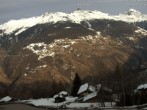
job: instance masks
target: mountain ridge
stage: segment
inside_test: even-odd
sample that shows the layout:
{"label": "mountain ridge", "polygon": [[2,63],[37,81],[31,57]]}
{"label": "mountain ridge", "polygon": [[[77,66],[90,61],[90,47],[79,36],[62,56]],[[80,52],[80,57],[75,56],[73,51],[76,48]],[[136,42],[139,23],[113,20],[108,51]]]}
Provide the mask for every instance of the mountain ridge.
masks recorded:
{"label": "mountain ridge", "polygon": [[[17,35],[24,31],[30,27],[34,26],[38,24],[51,23],[55,23],[59,22],[70,21],[74,23],[80,23],[82,21],[97,19],[104,19],[111,20],[122,21],[130,23],[145,21],[147,21],[147,15],[141,14],[142,13],[134,9],[130,9],[129,11],[122,14],[116,15],[109,15],[109,14],[98,11],[83,10],[79,10],[75,11],[72,13],[68,14],[60,12],[52,13],[46,13],[40,16],[36,17],[29,18],[17,20],[13,20],[9,21],[8,22],[1,25],[0,24],[0,29],[3,33],[8,34],[12,34],[14,31],[16,36]],[[0,34],[1,36],[2,34],[2,33]]]}

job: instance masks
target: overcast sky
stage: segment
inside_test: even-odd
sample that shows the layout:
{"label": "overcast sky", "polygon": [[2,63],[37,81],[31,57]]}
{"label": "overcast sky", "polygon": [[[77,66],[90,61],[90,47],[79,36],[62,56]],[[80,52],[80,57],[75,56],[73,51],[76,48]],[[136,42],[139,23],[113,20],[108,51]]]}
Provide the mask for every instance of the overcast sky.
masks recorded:
{"label": "overcast sky", "polygon": [[8,21],[12,19],[17,19],[24,18],[41,15],[42,14],[46,12],[63,12],[70,13],[77,9],[77,8],[91,10],[98,10],[103,12],[112,14],[116,14],[127,11],[128,9],[133,8],[147,14],[147,0],[0,0],[0,24],[1,24]]}

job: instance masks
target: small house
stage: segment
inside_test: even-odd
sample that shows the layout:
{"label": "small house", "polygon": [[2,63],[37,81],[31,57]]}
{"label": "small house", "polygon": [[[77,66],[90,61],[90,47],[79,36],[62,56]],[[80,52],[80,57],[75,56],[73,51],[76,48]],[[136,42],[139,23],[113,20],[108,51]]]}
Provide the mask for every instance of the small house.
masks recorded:
{"label": "small house", "polygon": [[65,101],[65,97],[58,95],[60,96],[55,97],[55,103],[60,103]]}
{"label": "small house", "polygon": [[93,86],[89,86],[87,82],[86,84],[81,85],[81,87],[80,87],[78,92],[79,98],[78,100],[84,102],[96,102],[100,101],[98,102],[105,101],[112,101],[112,90],[105,87],[101,87],[103,86],[100,84],[96,85],[95,87]]}
{"label": "small house", "polygon": [[97,89],[93,86],[89,86],[88,83],[84,83],[86,84],[81,85],[77,94],[81,97],[82,97],[91,93],[95,92],[96,90]]}
{"label": "small house", "polygon": [[143,85],[139,85],[135,91],[134,97],[135,103],[136,104],[142,104],[147,103],[147,84],[141,84]]}
{"label": "small house", "polygon": [[147,94],[147,84],[142,84],[144,85],[139,85],[136,90],[136,92],[140,92],[142,94]]}
{"label": "small house", "polygon": [[88,83],[84,83],[86,84],[81,85],[77,94],[79,95],[79,96],[78,100],[84,102],[90,102],[88,101],[95,99],[93,98],[97,96],[97,92],[95,87],[93,86],[89,86]]}
{"label": "small house", "polygon": [[67,99],[64,99],[68,96],[68,92],[64,91],[60,92],[60,93],[56,95],[55,94],[53,98],[55,99],[55,103],[58,103],[63,102]]}
{"label": "small house", "polygon": [[64,91],[61,91],[59,94],[65,97],[69,95],[68,92]]}

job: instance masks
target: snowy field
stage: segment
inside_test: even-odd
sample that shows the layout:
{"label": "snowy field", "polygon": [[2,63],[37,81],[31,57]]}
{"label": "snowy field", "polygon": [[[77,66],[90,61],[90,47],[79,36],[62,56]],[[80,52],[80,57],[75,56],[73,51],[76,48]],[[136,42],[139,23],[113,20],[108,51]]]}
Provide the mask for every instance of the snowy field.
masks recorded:
{"label": "snowy field", "polygon": [[34,99],[24,100],[16,101],[12,101],[13,98],[12,98],[8,96],[4,97],[5,98],[0,99],[0,110],[39,110],[52,109],[56,109],[60,108],[58,109],[62,110],[60,109],[73,110],[77,109],[80,110],[92,109],[96,110],[94,109],[103,110],[147,110],[147,104],[136,106],[138,105],[126,107],[116,107],[115,104],[117,103],[113,102],[104,102],[105,106],[106,107],[102,107],[100,102],[92,103],[81,103],[75,102],[76,98],[77,97],[66,97],[66,100],[63,102],[59,103],[55,103],[55,101],[54,97],[56,97],[56,95],[52,98],[48,98]]}
{"label": "snowy field", "polygon": [[[74,108],[96,108],[101,107],[101,103],[81,103],[73,102],[73,103],[68,100],[61,103],[54,103],[54,99],[52,98],[47,99],[45,98],[41,98],[43,99],[39,99],[35,100],[33,99],[21,101],[22,102],[27,103],[25,104],[30,104],[38,107],[42,107],[57,108],[63,106],[64,109],[64,107],[67,108],[71,108],[69,109]],[[105,106],[108,107],[114,106],[115,105],[114,101],[111,106],[111,102],[105,102]]]}

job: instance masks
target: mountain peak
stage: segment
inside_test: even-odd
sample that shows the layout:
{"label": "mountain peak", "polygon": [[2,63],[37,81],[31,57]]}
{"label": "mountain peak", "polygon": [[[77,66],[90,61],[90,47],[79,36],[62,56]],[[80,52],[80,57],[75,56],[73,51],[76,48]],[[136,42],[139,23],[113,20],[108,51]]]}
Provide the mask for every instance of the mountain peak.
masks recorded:
{"label": "mountain peak", "polygon": [[143,14],[141,12],[131,8],[132,9],[128,9],[130,10],[124,14],[126,14],[130,16],[132,15],[137,16],[141,16]]}
{"label": "mountain peak", "polygon": [[118,15],[110,15],[106,13],[101,12],[96,10],[93,11],[89,10],[77,10],[71,13],[66,13],[60,12],[50,13],[48,12],[40,16],[29,18],[17,20],[12,20],[4,24],[0,25],[0,30],[1,30],[6,34],[12,34],[12,33],[17,31],[18,32],[14,34],[17,35],[29,28],[33,26],[38,24],[51,23],[56,23],[60,21],[70,21],[76,23],[82,23],[80,22],[86,20],[101,19],[109,19],[118,21],[119,20],[126,22],[134,22],[143,21],[147,21],[147,15],[144,15],[140,12],[134,9],[130,9],[128,12]]}

